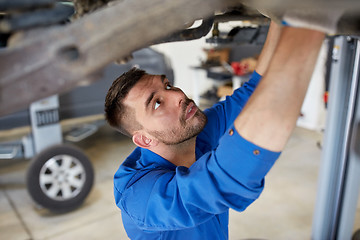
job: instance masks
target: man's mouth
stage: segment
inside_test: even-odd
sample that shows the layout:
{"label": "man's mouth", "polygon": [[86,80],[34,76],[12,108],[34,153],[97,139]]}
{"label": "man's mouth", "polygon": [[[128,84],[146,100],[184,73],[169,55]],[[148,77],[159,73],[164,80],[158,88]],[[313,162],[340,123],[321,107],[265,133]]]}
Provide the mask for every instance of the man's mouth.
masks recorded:
{"label": "man's mouth", "polygon": [[197,109],[196,105],[192,102],[190,102],[186,109],[186,113],[185,120],[187,120],[194,116],[197,110]]}

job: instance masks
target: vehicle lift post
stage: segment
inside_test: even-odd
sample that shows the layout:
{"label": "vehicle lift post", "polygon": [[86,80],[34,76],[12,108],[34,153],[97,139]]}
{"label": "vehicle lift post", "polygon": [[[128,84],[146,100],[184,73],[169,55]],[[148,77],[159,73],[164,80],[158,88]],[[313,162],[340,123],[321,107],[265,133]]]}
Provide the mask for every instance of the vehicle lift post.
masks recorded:
{"label": "vehicle lift post", "polygon": [[53,96],[34,102],[30,105],[30,112],[32,132],[34,152],[38,153],[50,146],[60,144],[63,142],[62,134],[59,115],[59,100],[57,95],[53,95]]}
{"label": "vehicle lift post", "polygon": [[332,54],[332,59],[330,81],[330,89],[326,128],[324,136],[324,141],[322,153],[322,161],[319,175],[318,190],[314,213],[312,231],[312,240],[321,240],[325,239],[332,240],[339,239],[350,240],[353,231],[360,186],[360,93],[359,89],[360,53],[360,39],[355,37],[338,36],[334,38],[334,46]]}

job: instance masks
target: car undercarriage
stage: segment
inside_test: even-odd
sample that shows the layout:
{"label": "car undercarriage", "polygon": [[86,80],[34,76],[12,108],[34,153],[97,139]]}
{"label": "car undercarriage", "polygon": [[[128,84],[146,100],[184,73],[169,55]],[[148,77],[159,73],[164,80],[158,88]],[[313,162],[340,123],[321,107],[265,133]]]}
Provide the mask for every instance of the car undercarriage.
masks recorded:
{"label": "car undercarriage", "polygon": [[[16,0],[10,1],[2,0],[0,4],[1,19],[0,30],[6,39],[3,43],[4,47],[0,49],[0,116],[8,114],[26,108],[32,102],[58,93],[62,93],[75,87],[82,81],[95,81],[104,67],[112,62],[127,58],[134,51],[157,43],[175,41],[184,41],[202,37],[210,31],[214,22],[247,19],[255,21],[267,21],[254,7],[260,7],[278,17],[288,8],[310,9],[314,7],[329,8],[335,8],[340,4],[348,10],[339,23],[340,31],[349,32],[357,32],[360,28],[360,3],[356,1],[305,1],[281,0],[271,1],[257,0],[253,1],[221,0],[169,0],[161,0],[143,1],[139,0],[123,1],[76,1],[72,4],[68,2],[49,0]],[[204,20],[200,27],[193,29],[187,29],[194,21],[200,19]],[[73,11],[75,6],[75,14],[68,20]]]}

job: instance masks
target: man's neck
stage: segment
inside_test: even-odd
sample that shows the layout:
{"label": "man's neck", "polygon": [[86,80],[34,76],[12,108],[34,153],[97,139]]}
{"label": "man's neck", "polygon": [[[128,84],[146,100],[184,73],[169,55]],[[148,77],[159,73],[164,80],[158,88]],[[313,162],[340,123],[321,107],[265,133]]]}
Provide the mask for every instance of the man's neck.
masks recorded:
{"label": "man's neck", "polygon": [[170,162],[177,166],[184,166],[189,168],[196,160],[195,152],[196,138],[197,137],[195,137],[191,139],[179,144],[173,145],[166,145],[162,143],[161,143],[155,148],[150,150],[152,151],[164,158]]}

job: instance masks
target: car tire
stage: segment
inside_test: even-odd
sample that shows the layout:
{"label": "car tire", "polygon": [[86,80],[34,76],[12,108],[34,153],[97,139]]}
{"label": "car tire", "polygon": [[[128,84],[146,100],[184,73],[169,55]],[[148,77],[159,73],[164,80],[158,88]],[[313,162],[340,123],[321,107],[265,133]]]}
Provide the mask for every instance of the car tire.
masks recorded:
{"label": "car tire", "polygon": [[27,188],[30,195],[37,204],[54,212],[68,212],[80,206],[88,195],[92,187],[94,179],[94,172],[91,163],[86,155],[79,149],[73,146],[67,145],[57,145],[46,149],[33,158],[28,169],[27,176]]}

